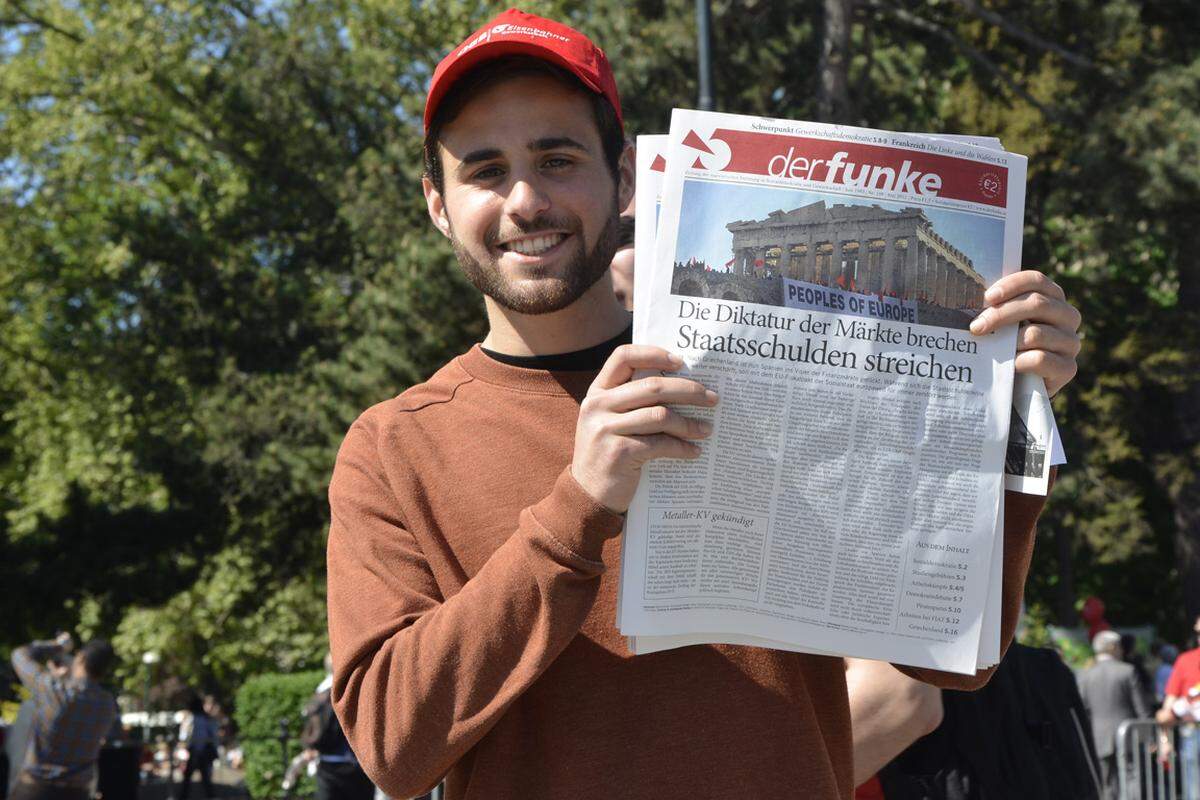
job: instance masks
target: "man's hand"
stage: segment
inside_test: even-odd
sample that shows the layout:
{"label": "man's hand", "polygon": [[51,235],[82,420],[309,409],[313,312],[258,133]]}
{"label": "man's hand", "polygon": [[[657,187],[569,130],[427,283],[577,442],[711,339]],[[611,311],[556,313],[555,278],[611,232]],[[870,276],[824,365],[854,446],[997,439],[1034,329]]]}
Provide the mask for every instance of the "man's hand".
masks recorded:
{"label": "man's hand", "polygon": [[696,381],[679,377],[653,376],[631,381],[633,375],[639,370],[676,371],[684,364],[680,358],[660,348],[642,345],[623,345],[614,351],[592,384],[582,404],[577,427],[571,473],[584,490],[601,505],[617,513],[625,513],[636,491],[642,468],[648,461],[658,458],[692,459],[700,456],[700,447],[689,440],[702,439],[711,434],[711,425],[705,421],[689,419],[669,408],[667,404],[711,407],[717,404],[717,395]]}
{"label": "man's hand", "polygon": [[66,653],[70,653],[73,649],[74,644],[72,635],[68,632],[64,631],[60,631],[55,637],[54,642]]}
{"label": "man's hand", "polygon": [[1053,396],[1073,378],[1077,370],[1076,358],[1082,345],[1077,332],[1081,322],[1081,316],[1078,310],[1066,302],[1063,290],[1043,273],[1032,270],[1023,270],[1000,279],[987,290],[984,296],[986,308],[971,324],[970,331],[978,336],[1016,322],[1019,326],[1015,370],[1040,375],[1045,381],[1048,393]]}

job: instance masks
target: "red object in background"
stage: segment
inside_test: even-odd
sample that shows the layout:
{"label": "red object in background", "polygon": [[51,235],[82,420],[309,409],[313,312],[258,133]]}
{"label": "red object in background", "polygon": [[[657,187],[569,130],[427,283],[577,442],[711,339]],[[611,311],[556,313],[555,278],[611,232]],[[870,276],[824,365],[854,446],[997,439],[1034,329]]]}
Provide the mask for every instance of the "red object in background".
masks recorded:
{"label": "red object in background", "polygon": [[885,800],[885,796],[880,782],[876,774],[855,789],[854,800]]}
{"label": "red object in background", "polygon": [[1089,631],[1088,635],[1089,641],[1102,631],[1110,630],[1111,626],[1104,617],[1105,605],[1099,597],[1089,596],[1084,602],[1080,612],[1081,617],[1088,625]]}

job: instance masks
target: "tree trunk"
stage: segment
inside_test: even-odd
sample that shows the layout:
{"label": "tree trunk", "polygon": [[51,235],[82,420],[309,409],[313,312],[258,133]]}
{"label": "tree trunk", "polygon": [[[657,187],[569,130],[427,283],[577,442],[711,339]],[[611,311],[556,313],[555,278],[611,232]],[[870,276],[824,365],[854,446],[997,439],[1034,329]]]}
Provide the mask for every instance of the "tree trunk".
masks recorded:
{"label": "tree trunk", "polygon": [[853,122],[854,117],[849,95],[850,30],[853,0],[823,0],[824,14],[824,29],[819,69],[820,80],[817,111],[819,121],[845,124]]}
{"label": "tree trunk", "polygon": [[1200,481],[1194,473],[1189,480],[1179,487],[1174,501],[1176,530],[1175,534],[1176,556],[1180,577],[1185,612],[1189,621],[1200,615],[1200,508],[1196,507],[1200,499]]}
{"label": "tree trunk", "polygon": [[[1184,608],[1189,622],[1200,615],[1200,379],[1197,375],[1199,364],[1194,362],[1185,373],[1193,376],[1176,402],[1174,428],[1177,445],[1175,451],[1184,474],[1165,476],[1174,508],[1176,561],[1180,577]],[[1200,250],[1200,228],[1185,223],[1180,225],[1179,247],[1176,262],[1179,266],[1178,308],[1182,318],[1176,329],[1183,339],[1181,343],[1192,355],[1200,351],[1200,336],[1197,332],[1200,323],[1200,263],[1196,258]]]}
{"label": "tree trunk", "polygon": [[1075,608],[1076,599],[1073,572],[1073,543],[1071,529],[1068,525],[1055,526],[1054,535],[1058,576],[1054,599],[1056,624],[1065,627],[1073,627],[1081,623]]}

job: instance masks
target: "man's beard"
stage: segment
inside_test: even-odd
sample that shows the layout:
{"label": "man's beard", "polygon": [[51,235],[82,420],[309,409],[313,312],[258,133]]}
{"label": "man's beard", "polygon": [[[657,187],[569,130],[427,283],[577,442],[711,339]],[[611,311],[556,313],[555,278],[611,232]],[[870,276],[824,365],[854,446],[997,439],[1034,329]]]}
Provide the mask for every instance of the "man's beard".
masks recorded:
{"label": "man's beard", "polygon": [[[533,286],[521,288],[503,274],[494,260],[486,267],[470,254],[451,229],[451,242],[459,262],[467,278],[476,288],[503,308],[527,315],[540,315],[562,310],[576,301],[598,281],[609,268],[619,242],[619,219],[614,201],[611,213],[592,250],[587,253],[579,218],[540,216],[526,226],[519,226],[520,234],[527,235],[546,230],[569,230],[574,241],[575,251],[559,276],[537,280]],[[490,250],[499,235],[494,233],[485,243]]]}

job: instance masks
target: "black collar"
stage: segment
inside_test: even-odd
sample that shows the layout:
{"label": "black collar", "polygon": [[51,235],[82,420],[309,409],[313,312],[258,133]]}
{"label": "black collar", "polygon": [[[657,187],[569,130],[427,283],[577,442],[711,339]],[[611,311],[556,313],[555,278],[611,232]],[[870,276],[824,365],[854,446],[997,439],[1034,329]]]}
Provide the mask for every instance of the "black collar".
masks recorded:
{"label": "black collar", "polygon": [[529,369],[552,371],[598,371],[617,347],[632,342],[632,326],[615,337],[592,347],[574,352],[548,355],[518,356],[500,353],[481,347],[482,352],[492,359],[506,365]]}

